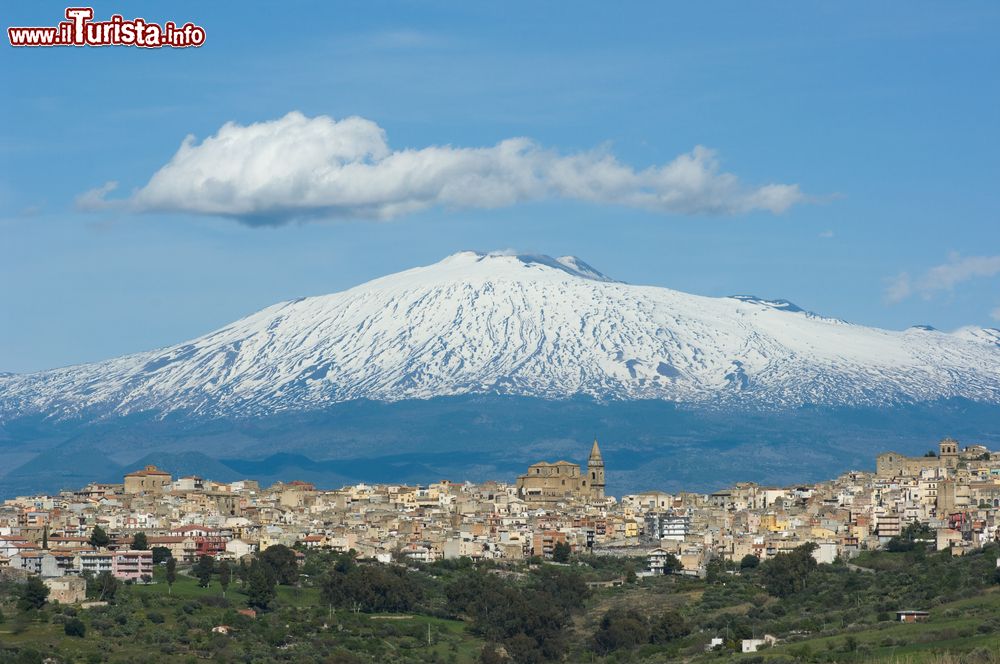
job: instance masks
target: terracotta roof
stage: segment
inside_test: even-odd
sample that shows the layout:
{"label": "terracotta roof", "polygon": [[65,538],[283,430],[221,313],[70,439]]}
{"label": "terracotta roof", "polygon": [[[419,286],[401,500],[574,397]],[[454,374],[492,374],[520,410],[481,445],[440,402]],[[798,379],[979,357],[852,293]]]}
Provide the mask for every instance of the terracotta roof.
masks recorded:
{"label": "terracotta roof", "polygon": [[160,470],[154,466],[150,465],[141,470],[134,471],[128,474],[124,477],[160,476],[170,476],[170,473]]}

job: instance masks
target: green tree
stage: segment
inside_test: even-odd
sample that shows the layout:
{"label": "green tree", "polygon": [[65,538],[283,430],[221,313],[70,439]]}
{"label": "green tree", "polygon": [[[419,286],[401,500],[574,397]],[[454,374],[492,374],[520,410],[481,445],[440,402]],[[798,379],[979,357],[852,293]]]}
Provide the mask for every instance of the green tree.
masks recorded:
{"label": "green tree", "polygon": [[177,577],[176,566],[176,559],[169,557],[166,562],[166,580],[168,587],[168,594],[172,594],[172,586]]}
{"label": "green tree", "polygon": [[65,635],[73,637],[83,638],[86,633],[86,625],[78,618],[74,617],[67,620],[64,624],[64,631]]}
{"label": "green tree", "polygon": [[138,532],[134,537],[131,546],[132,550],[149,550],[149,545],[148,540],[146,534],[143,532]]}
{"label": "green tree", "polygon": [[654,618],[650,622],[650,641],[655,644],[664,644],[688,635],[692,630],[680,613],[676,611],[670,610]]}
{"label": "green tree", "polygon": [[607,654],[616,650],[636,648],[650,642],[650,630],[645,618],[636,610],[611,610],[604,615],[593,639],[594,649],[600,654]]}
{"label": "green tree", "polygon": [[34,576],[30,576],[25,585],[21,587],[19,594],[18,607],[23,611],[37,610],[42,608],[45,604],[49,593],[49,589],[44,583],[40,577]]}
{"label": "green tree", "polygon": [[120,581],[109,572],[102,572],[95,577],[91,576],[87,578],[87,597],[101,601],[113,602],[115,598],[120,585]]}
{"label": "green tree", "polygon": [[43,534],[41,546],[42,550],[48,550],[49,546],[48,545],[48,526],[45,526],[43,530]]}
{"label": "green tree", "polygon": [[221,560],[217,567],[217,573],[220,585],[222,588],[224,598],[231,581],[232,577],[232,570],[230,565],[226,560]]}
{"label": "green tree", "polygon": [[88,541],[90,545],[96,548],[106,548],[110,543],[110,539],[106,532],[98,525],[95,526],[90,536]]}
{"label": "green tree", "polygon": [[562,563],[566,563],[570,560],[571,548],[569,544],[565,542],[557,542],[554,546],[552,552],[552,558],[554,562]]}
{"label": "green tree", "polygon": [[806,588],[809,576],[816,569],[817,564],[811,553],[818,547],[815,543],[810,542],[799,546],[790,551],[780,553],[761,564],[762,580],[768,593],[777,597],[787,597]]}
{"label": "green tree", "polygon": [[299,577],[299,569],[295,551],[286,546],[278,544],[268,547],[259,557],[262,563],[270,568],[276,582],[282,585],[296,585]]}
{"label": "green tree", "polygon": [[172,556],[170,549],[162,546],[154,546],[152,549],[152,560],[153,564],[157,565],[165,561]]}
{"label": "green tree", "polygon": [[911,521],[907,526],[903,528],[900,535],[892,538],[886,543],[884,547],[886,551],[894,553],[907,552],[914,551],[921,552],[926,549],[928,544],[934,542],[934,535],[930,530],[929,526],[918,521]]}
{"label": "green tree", "polygon": [[672,574],[682,570],[683,568],[683,564],[677,556],[671,553],[665,556],[664,563],[664,574]]}
{"label": "green tree", "polygon": [[246,586],[248,578],[248,572],[249,568],[244,558],[240,558],[239,563],[236,568],[235,573],[236,576],[239,580],[242,585]]}
{"label": "green tree", "polygon": [[207,555],[201,555],[194,569],[195,575],[199,580],[199,586],[207,588],[210,584],[211,578],[214,572],[214,561],[212,557]]}
{"label": "green tree", "polygon": [[255,559],[248,568],[246,574],[246,585],[247,603],[249,607],[261,610],[267,610],[276,595],[275,580],[269,567]]}
{"label": "green tree", "polygon": [[755,555],[751,554],[747,554],[741,559],[740,564],[740,569],[745,570],[754,569],[758,567],[760,563],[760,559]]}

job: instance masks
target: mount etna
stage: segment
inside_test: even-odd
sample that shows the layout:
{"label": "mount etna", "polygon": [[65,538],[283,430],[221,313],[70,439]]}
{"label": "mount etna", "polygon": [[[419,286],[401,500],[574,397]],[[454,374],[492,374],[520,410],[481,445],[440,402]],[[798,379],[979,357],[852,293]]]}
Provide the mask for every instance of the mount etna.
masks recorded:
{"label": "mount etna", "polygon": [[279,303],[196,339],[170,347],[100,362],[29,374],[0,374],[0,494],[68,487],[95,479],[113,479],[136,464],[154,462],[180,473],[196,473],[214,478],[309,479],[328,485],[359,481],[510,478],[536,458],[584,455],[594,434],[602,437],[611,494],[651,487],[711,488],[739,479],[769,482],[817,479],[851,467],[869,467],[878,451],[921,452],[946,433],[973,442],[996,442],[1000,412],[1000,330],[971,326],[947,333],[920,326],[895,332],[857,325],[807,312],[786,301],[743,296],[713,298],[615,281],[576,258],[461,252],[432,265],[387,276],[342,292]]}

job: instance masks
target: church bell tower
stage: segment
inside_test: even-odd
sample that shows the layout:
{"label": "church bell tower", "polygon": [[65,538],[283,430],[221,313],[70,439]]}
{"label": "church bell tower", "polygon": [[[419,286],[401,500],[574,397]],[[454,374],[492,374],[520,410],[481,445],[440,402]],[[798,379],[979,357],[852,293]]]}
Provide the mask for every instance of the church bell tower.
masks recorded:
{"label": "church bell tower", "polygon": [[596,437],[595,439],[588,459],[587,468],[588,478],[590,489],[590,497],[593,499],[603,499],[605,496],[605,469],[603,460]]}

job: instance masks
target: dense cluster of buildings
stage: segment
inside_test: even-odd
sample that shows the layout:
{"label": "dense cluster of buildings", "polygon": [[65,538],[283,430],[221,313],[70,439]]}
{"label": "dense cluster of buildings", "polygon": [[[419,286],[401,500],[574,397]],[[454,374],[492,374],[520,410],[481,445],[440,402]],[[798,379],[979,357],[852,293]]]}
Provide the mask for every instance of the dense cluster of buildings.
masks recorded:
{"label": "dense cluster of buildings", "polygon": [[[701,574],[711,559],[741,560],[746,554],[765,558],[808,542],[816,543],[815,557],[825,562],[882,546],[914,520],[929,526],[938,548],[958,554],[997,539],[1000,504],[1000,461],[981,445],[966,447],[946,438],[935,455],[913,458],[890,452],[877,456],[876,472],[853,472],[816,484],[772,488],[746,482],[712,494],[649,492],[615,498],[605,495],[605,465],[595,440],[585,471],[572,462],[536,463],[514,482],[458,483],[442,481],[424,486],[362,484],[323,491],[306,482],[289,482],[262,488],[251,480],[223,483],[192,477],[173,478],[168,472],[151,466],[126,475],[122,484],[91,484],[77,491],[9,499],[0,504],[0,574],[39,574],[61,589],[68,578],[107,572],[127,581],[143,582],[152,575],[152,552],[130,548],[137,533],[143,533],[150,549],[163,546],[178,561],[193,562],[203,555],[234,560],[276,544],[357,552],[363,558],[385,561],[403,558],[426,562],[445,558],[514,559],[550,555],[557,544],[568,543],[573,550],[605,555],[647,556],[650,574],[670,570],[667,560],[678,559],[687,574]],[[97,525],[110,536],[107,546],[95,547],[88,540]]]}

